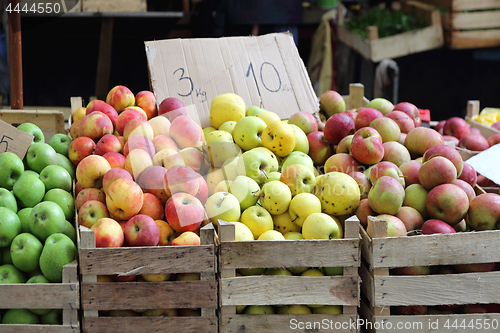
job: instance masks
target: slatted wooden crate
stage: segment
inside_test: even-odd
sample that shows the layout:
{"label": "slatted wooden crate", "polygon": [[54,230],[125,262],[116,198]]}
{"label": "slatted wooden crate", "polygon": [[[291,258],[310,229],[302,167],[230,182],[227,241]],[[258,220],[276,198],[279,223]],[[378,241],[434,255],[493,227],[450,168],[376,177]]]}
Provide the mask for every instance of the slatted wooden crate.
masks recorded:
{"label": "slatted wooden crate", "polygon": [[63,278],[62,283],[32,284],[0,284],[0,309],[62,309],[63,322],[62,325],[57,325],[35,324],[31,325],[11,324],[0,324],[0,332],[9,333],[43,333],[47,332],[56,333],[76,333],[80,332],[80,324],[78,314],[78,310],[80,307],[80,286],[77,271],[77,261],[73,261],[63,267]]}
{"label": "slatted wooden crate", "polygon": [[467,113],[466,118],[469,122],[471,127],[474,127],[479,129],[484,137],[487,139],[496,134],[500,134],[500,130],[484,125],[480,123],[472,118],[480,114],[480,101],[476,100],[469,100],[467,106]]}
{"label": "slatted wooden crate", "polygon": [[455,49],[494,47],[500,46],[500,2],[497,0],[482,0],[478,1],[468,0],[420,0],[443,9],[442,16],[442,21],[445,32],[445,41],[448,48]]}
{"label": "slatted wooden crate", "polygon": [[0,119],[16,127],[22,123],[29,122],[38,126],[44,134],[46,143],[55,133],[66,133],[64,113],[62,111],[46,110],[2,110],[0,112]]}
{"label": "slatted wooden crate", "polygon": [[[371,236],[361,227],[363,262],[360,267],[361,289],[365,301],[361,302],[360,313],[362,317],[371,323],[366,327],[368,332],[491,332],[500,330],[500,314],[496,313],[481,314],[419,315],[390,315],[390,306],[477,304],[498,303],[500,299],[500,271],[480,273],[446,274],[413,276],[389,275],[389,268],[402,267],[500,262],[500,231],[464,232],[453,234],[422,235],[407,237],[387,237],[387,223],[382,220],[370,217],[368,223],[373,226]],[[477,323],[490,321],[490,329],[480,329]],[[467,326],[473,321],[474,326],[459,327],[464,319]],[[430,323],[438,321],[439,328],[429,327]],[[452,327],[456,319],[458,327]]]}
{"label": "slatted wooden crate", "polygon": [[442,47],[444,44],[443,32],[440,13],[432,6],[416,1],[406,1],[402,3],[401,9],[408,13],[424,19],[428,25],[421,29],[382,38],[378,38],[378,32],[377,27],[368,27],[368,38],[366,39],[350,31],[343,26],[344,19],[342,15],[343,10],[339,10],[337,34],[339,40],[357,52],[366,59],[374,62],[378,62],[386,58],[396,58],[412,54]]}
{"label": "slatted wooden crate", "polygon": [[[94,232],[80,225],[81,246],[78,250],[81,264],[82,286],[81,298],[83,313],[83,331],[103,333],[112,332],[129,333],[144,332],[172,332],[217,333],[217,318],[216,314],[217,302],[216,263],[216,237],[213,227],[211,223],[200,230],[201,246],[175,246],[96,248]],[[167,273],[200,273],[200,280],[196,281],[134,282],[97,282],[97,275],[116,275],[166,274]],[[144,316],[116,317],[99,316],[99,310],[168,309],[172,308],[201,308],[201,316],[177,317],[148,317]]]}
{"label": "slatted wooden crate", "polygon": [[[358,332],[348,324],[357,322],[357,307],[359,303],[359,289],[358,268],[360,260],[359,220],[345,220],[344,239],[332,240],[260,241],[234,241],[235,237],[234,225],[219,221],[219,261],[220,273],[219,286],[220,314],[219,329],[220,333],[239,332],[280,333],[293,331],[304,332],[312,332],[305,326],[301,327],[299,323],[320,323],[324,320],[334,326],[328,326],[329,332]],[[339,315],[308,314],[294,315],[277,314],[261,315],[236,314],[236,305],[292,305],[294,304],[319,304],[343,306],[343,314]],[[236,276],[236,270],[240,268],[274,268],[277,267],[344,267],[344,276],[328,276],[318,277],[261,275],[249,276]],[[335,329],[335,323],[345,326]]]}

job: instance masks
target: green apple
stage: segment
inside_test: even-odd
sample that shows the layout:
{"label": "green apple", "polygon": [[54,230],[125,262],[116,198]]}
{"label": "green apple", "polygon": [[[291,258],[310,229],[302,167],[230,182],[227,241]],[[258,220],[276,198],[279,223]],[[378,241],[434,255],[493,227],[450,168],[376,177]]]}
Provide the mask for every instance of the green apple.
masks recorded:
{"label": "green apple", "polygon": [[26,159],[29,169],[33,170],[39,173],[48,165],[57,165],[57,154],[55,150],[49,145],[45,143],[40,142],[36,142],[31,144],[26,155]]}
{"label": "green apple", "polygon": [[4,314],[2,320],[2,324],[40,324],[40,318],[34,313],[27,309],[8,309]]}
{"label": "green apple", "polygon": [[280,160],[278,158],[272,151],[264,147],[257,147],[252,149],[252,151],[257,151],[263,153],[268,159],[270,167],[270,172],[277,172],[279,169]]}
{"label": "green apple", "polygon": [[[35,275],[28,279],[27,284],[36,283],[45,283],[43,284],[50,283],[50,282],[44,275],[38,274],[39,275]],[[30,309],[28,310],[35,314],[42,316],[42,315],[46,315],[53,311],[52,309]],[[37,265],[38,267],[38,263],[37,261]]]}
{"label": "green apple", "polygon": [[231,134],[225,131],[217,130],[212,132],[211,132],[205,137],[206,143],[205,149],[208,153],[213,167],[220,168],[225,161],[233,157],[237,156],[241,150],[234,142]]}
{"label": "green apple", "polygon": [[429,191],[426,190],[422,185],[418,184],[411,184],[405,188],[405,194],[403,204],[403,206],[408,206],[413,208],[417,210],[425,221],[429,218],[429,214],[427,210],[426,202]]}
{"label": "green apple", "polygon": [[[301,232],[291,231],[289,232],[288,232],[283,235],[286,241],[287,240],[299,240],[304,239],[302,234]],[[290,268],[288,269],[291,271],[292,271]]]}
{"label": "green apple", "polygon": [[290,203],[288,212],[291,219],[297,226],[302,227],[305,220],[308,216],[314,213],[321,213],[321,201],[314,195],[310,193],[300,193],[293,198]]}
{"label": "green apple", "polygon": [[24,283],[26,282],[26,278],[24,274],[24,273],[19,270],[12,264],[4,264],[0,266],[0,284],[5,284]]}
{"label": "green apple", "polygon": [[76,175],[76,168],[74,164],[65,156],[61,154],[58,153],[57,155],[58,161],[57,165],[58,165],[64,168],[70,175],[72,179],[75,179]]}
{"label": "green apple", "polygon": [[20,220],[21,224],[21,233],[30,233],[31,231],[29,225],[29,217],[33,208],[29,207],[28,208],[24,208],[18,211],[17,214]]}
{"label": "green apple", "polygon": [[59,205],[63,211],[65,216],[65,220],[72,220],[75,216],[75,204],[73,196],[68,192],[62,189],[56,188],[48,191],[45,195],[43,201],[50,201],[55,203]]}
{"label": "green apple", "polygon": [[262,207],[258,206],[252,206],[243,211],[241,215],[240,221],[250,229],[255,239],[257,239],[265,232],[274,229],[273,219],[267,210]]}
{"label": "green apple", "polygon": [[33,141],[33,142],[37,143],[40,142],[44,143],[45,141],[44,135],[41,129],[36,125],[32,123],[22,123],[16,128],[27,133],[34,136]]}
{"label": "green apple", "polygon": [[232,222],[228,222],[235,225],[235,241],[253,241],[254,239],[253,235],[250,229],[244,224],[238,221],[234,221]]}
{"label": "green apple", "polygon": [[288,166],[295,164],[300,164],[306,166],[314,172],[315,169],[313,160],[310,156],[302,152],[298,151],[294,151],[289,155],[287,157],[283,159],[281,167],[281,170],[285,170]]}
{"label": "green apple", "polygon": [[208,198],[205,205],[207,214],[209,219],[216,225],[218,225],[218,219],[228,222],[239,221],[241,213],[239,202],[237,198],[233,194],[226,192],[216,192]]}
{"label": "green apple", "polygon": [[0,247],[9,247],[13,239],[20,233],[21,229],[21,223],[18,216],[17,216],[16,212],[4,207],[0,207]]}
{"label": "green apple", "polygon": [[52,282],[62,282],[62,272],[63,266],[77,259],[78,253],[76,246],[69,237],[61,233],[54,233],[46,239],[39,261],[40,269],[45,277]]}
{"label": "green apple", "polygon": [[312,313],[315,314],[329,314],[336,315],[343,314],[343,310],[342,306],[336,305],[323,305],[325,306],[317,307],[313,307],[312,309]]}
{"label": "green apple", "polygon": [[233,136],[234,140],[242,149],[247,151],[257,147],[263,147],[262,138],[262,134],[267,125],[263,120],[257,117],[253,116],[250,116],[239,119],[234,128]]}
{"label": "green apple", "polygon": [[246,176],[239,176],[230,184],[230,188],[229,192],[235,196],[238,200],[240,204],[240,209],[243,211],[249,207],[254,206],[259,198],[260,192],[260,187],[258,183],[254,180]]}
{"label": "green apple", "polygon": [[42,181],[38,177],[34,175],[29,174],[27,175],[23,175],[14,185],[13,191],[14,195],[24,208],[33,207],[40,202],[45,194],[45,186]]}
{"label": "green apple", "polygon": [[32,175],[37,177],[38,179],[39,177],[39,173],[32,170],[25,169],[25,170],[22,176]]}
{"label": "green apple", "polygon": [[40,319],[42,324],[56,325],[62,325],[62,309],[55,309],[45,315],[40,316]]}
{"label": "green apple", "polygon": [[291,200],[292,196],[290,189],[287,185],[279,181],[272,181],[263,185],[261,191],[261,199],[260,199],[262,207],[266,209],[270,214],[275,215],[279,215],[287,211]]}
{"label": "green apple", "polygon": [[302,228],[293,222],[291,217],[290,216],[289,211],[288,211],[284,213],[279,215],[273,215],[272,218],[273,218],[274,230],[281,232],[284,235],[289,232],[299,232],[300,234],[301,229]]}
{"label": "green apple", "polygon": [[247,176],[255,181],[260,185],[260,184],[264,183],[267,178],[270,171],[270,167],[269,162],[267,158],[264,154],[257,151],[245,151],[238,160],[237,165],[237,170],[239,175]]}
{"label": "green apple", "polygon": [[293,196],[294,196],[300,193],[312,193],[316,185],[316,178],[313,172],[306,166],[299,164],[294,164],[289,166],[282,170],[280,181],[287,185],[290,189]]}
{"label": "green apple", "polygon": [[273,122],[280,121],[281,119],[276,113],[269,111],[264,110],[264,111],[257,113],[255,116],[262,119],[266,124],[267,125],[271,124]]}
{"label": "green apple", "polygon": [[292,276],[293,274],[285,268],[267,268],[264,273],[264,275],[273,275],[288,276]]}
{"label": "green apple", "polygon": [[236,124],[236,121],[227,121],[221,125],[218,130],[226,131],[232,135]]}
{"label": "green apple", "polygon": [[266,111],[266,110],[256,106],[250,106],[246,111],[246,116],[255,116],[259,113]]}
{"label": "green apple", "polygon": [[293,124],[289,124],[289,126],[293,129],[295,137],[295,146],[293,150],[296,151],[300,151],[306,154],[310,153],[309,152],[309,142],[307,136],[302,129],[297,126]]}
{"label": "green apple", "polygon": [[302,226],[302,232],[304,239],[338,239],[342,237],[340,229],[338,224],[333,217],[323,213],[313,213],[306,218]]}
{"label": "green apple", "polygon": [[251,315],[260,315],[275,314],[274,308],[272,306],[268,305],[248,305],[244,310],[244,314]]}
{"label": "green apple", "polygon": [[9,209],[13,211],[13,212],[17,214],[18,208],[17,202],[15,197],[10,190],[8,190],[4,188],[0,188],[0,207],[4,207]]}
{"label": "green apple", "polygon": [[257,240],[270,240],[277,241],[286,240],[283,235],[279,232],[275,230],[268,230],[261,234]]}
{"label": "green apple", "polygon": [[66,221],[64,230],[62,233],[69,237],[76,245],[77,239],[76,230],[72,223],[68,221]]}
{"label": "green apple", "polygon": [[205,137],[210,133],[217,130],[217,129],[211,126],[207,127],[206,127],[202,129],[204,136]]}
{"label": "green apple", "polygon": [[272,172],[268,174],[268,178],[265,181],[265,183],[272,181],[280,181],[281,175],[281,173],[279,172]]}
{"label": "green apple", "polygon": [[239,273],[244,276],[257,275],[261,275],[265,272],[265,268],[239,268],[241,269],[237,269],[237,273]]}
{"label": "green apple", "polygon": [[239,157],[237,156],[229,159],[225,161],[224,162],[221,167],[222,172],[225,180],[230,180],[232,181],[238,176],[237,165]]}
{"label": "green apple", "polygon": [[10,253],[10,247],[6,247],[2,248],[2,255],[1,253],[2,260],[2,264],[13,264],[12,261]]}
{"label": "green apple", "polygon": [[24,272],[33,272],[39,268],[39,260],[43,247],[43,245],[37,237],[30,233],[21,233],[14,238],[11,244],[10,248],[11,254],[11,258],[15,267]]}
{"label": "green apple", "polygon": [[230,192],[230,186],[232,182],[231,180],[221,180],[217,185],[214,190],[214,193],[219,192]]}
{"label": "green apple", "polygon": [[304,305],[284,305],[279,307],[277,313],[280,314],[296,315],[299,314],[312,314],[311,310],[308,306]]}
{"label": "green apple", "polygon": [[315,276],[320,277],[325,275],[318,269],[316,268],[308,268],[307,270],[302,273],[301,272],[301,276]]}
{"label": "green apple", "polygon": [[56,189],[56,188],[64,190],[71,193],[72,187],[72,180],[71,176],[66,169],[58,165],[49,165],[42,170],[39,177],[42,182],[44,183],[46,192],[52,189]]}
{"label": "green apple", "polygon": [[63,209],[57,204],[50,201],[44,201],[36,205],[31,212],[29,219],[30,231],[42,241],[44,241],[51,235],[55,233],[62,233],[66,228],[65,224],[66,220]]}
{"label": "green apple", "polygon": [[344,275],[343,274],[343,267],[322,267],[321,269],[325,275],[330,276]]}
{"label": "green apple", "polygon": [[24,171],[24,165],[22,161],[18,156],[11,152],[5,152],[0,154],[0,187],[10,190],[12,190],[14,184],[22,175]]}
{"label": "green apple", "polygon": [[62,133],[58,133],[54,135],[49,139],[48,143],[56,152],[65,156],[68,157],[68,154],[69,146],[72,140],[68,135]]}

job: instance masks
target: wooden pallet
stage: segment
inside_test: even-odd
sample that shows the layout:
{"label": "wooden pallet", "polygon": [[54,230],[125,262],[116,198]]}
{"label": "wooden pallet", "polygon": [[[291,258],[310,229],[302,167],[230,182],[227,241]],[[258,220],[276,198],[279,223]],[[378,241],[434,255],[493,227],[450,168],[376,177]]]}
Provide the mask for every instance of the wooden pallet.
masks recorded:
{"label": "wooden pallet", "polygon": [[[484,322],[485,319],[496,320],[500,325],[500,314],[492,314],[428,315],[398,316],[390,314],[390,306],[429,305],[427,306],[439,305],[495,303],[500,299],[500,271],[483,273],[447,274],[412,276],[407,275],[403,276],[389,275],[389,268],[415,266],[424,266],[500,262],[500,254],[497,250],[500,246],[500,231],[464,232],[453,234],[425,235],[406,237],[387,237],[387,222],[370,216],[368,221],[373,231],[371,236],[361,227],[363,263],[359,271],[362,293],[366,301],[361,304],[360,313],[363,318],[371,323],[367,330],[371,332],[393,332],[397,325],[409,325],[399,329],[405,332],[484,332],[488,331],[467,327],[463,330],[454,330],[445,328],[446,320],[455,320],[472,319]],[[430,319],[432,323],[439,320],[439,330],[432,330],[428,327]],[[422,322],[423,327],[408,327]],[[386,324],[392,325],[392,331]]]}
{"label": "wooden pallet", "polygon": [[13,309],[17,308],[26,309],[62,309],[63,313],[63,321],[62,325],[50,325],[38,324],[34,325],[6,324],[0,324],[0,332],[7,333],[43,333],[47,332],[56,333],[80,333],[80,327],[78,311],[80,307],[80,288],[77,271],[77,261],[73,261],[63,267],[63,278],[62,283],[32,284],[0,284],[0,309]]}
{"label": "wooden pallet", "polygon": [[[298,322],[307,323],[320,322],[324,320],[348,324],[357,320],[357,307],[359,303],[359,282],[357,270],[360,262],[359,223],[357,219],[347,219],[345,223],[345,238],[337,240],[260,241],[234,241],[235,237],[234,225],[219,220],[219,235],[220,245],[219,265],[220,269],[219,290],[220,309],[219,332],[247,332],[272,333],[289,332],[294,326],[298,332],[311,332],[305,327],[300,328]],[[287,315],[280,314],[268,315],[236,314],[236,305],[291,305],[293,304],[326,304],[343,306],[343,315],[323,315],[319,314]],[[295,276],[269,276],[265,275],[247,276],[236,276],[236,269],[245,268],[303,267],[344,267],[344,276],[309,277]],[[358,332],[347,326],[330,332]]]}
{"label": "wooden pallet", "polygon": [[47,110],[8,110],[0,109],[0,119],[16,127],[22,123],[29,122],[38,126],[44,134],[46,143],[54,134],[61,133],[66,133],[65,126],[65,120],[63,111]]}
{"label": "wooden pallet", "polygon": [[[82,286],[81,298],[83,313],[83,331],[100,333],[117,332],[123,333],[150,332],[178,332],[181,327],[183,332],[204,333],[217,333],[217,318],[216,314],[217,302],[216,263],[216,237],[213,226],[210,224],[200,229],[201,246],[177,246],[96,248],[94,232],[82,226],[79,230],[81,239],[79,254],[81,264]],[[98,310],[169,309],[171,308],[201,308],[201,316],[181,317],[107,317],[99,315]],[[121,275],[162,274],[167,273],[200,273],[201,280],[197,281],[133,282],[97,282],[97,275]]]}
{"label": "wooden pallet", "polygon": [[417,1],[407,1],[402,3],[401,9],[408,13],[413,13],[427,22],[428,26],[421,29],[382,38],[378,38],[378,30],[376,26],[368,27],[368,40],[348,30],[343,25],[344,19],[342,15],[343,9],[339,10],[337,30],[337,35],[339,40],[357,52],[366,59],[376,63],[387,58],[391,59],[442,47],[444,44],[444,39],[440,13],[432,6],[421,3]]}
{"label": "wooden pallet", "polygon": [[445,41],[448,48],[456,49],[495,47],[500,46],[500,2],[496,0],[483,0],[479,1],[465,0],[420,0],[420,1],[434,5],[443,9],[442,16],[442,21],[445,32]]}

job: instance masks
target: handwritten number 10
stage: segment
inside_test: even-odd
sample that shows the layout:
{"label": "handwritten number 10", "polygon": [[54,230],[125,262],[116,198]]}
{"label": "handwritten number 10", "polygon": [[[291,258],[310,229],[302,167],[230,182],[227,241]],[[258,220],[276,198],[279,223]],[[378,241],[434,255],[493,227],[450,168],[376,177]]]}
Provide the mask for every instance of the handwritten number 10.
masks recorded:
{"label": "handwritten number 10", "polygon": [[5,144],[5,150],[2,152],[7,152],[8,150],[9,142],[5,139],[8,139],[12,141],[14,139],[5,135],[4,134],[0,142],[0,146],[1,144]]}
{"label": "handwritten number 10", "polygon": [[[263,62],[260,67],[260,79],[264,88],[270,92],[277,92],[281,90],[282,84],[280,76],[278,71],[274,65],[268,62]],[[270,66],[274,69],[275,72],[278,79],[278,86],[276,89],[272,89],[268,87],[264,81],[263,70],[265,65]],[[251,73],[254,77],[255,81],[256,79],[255,74],[253,69],[253,65],[254,64],[250,63],[246,74],[247,78]]]}

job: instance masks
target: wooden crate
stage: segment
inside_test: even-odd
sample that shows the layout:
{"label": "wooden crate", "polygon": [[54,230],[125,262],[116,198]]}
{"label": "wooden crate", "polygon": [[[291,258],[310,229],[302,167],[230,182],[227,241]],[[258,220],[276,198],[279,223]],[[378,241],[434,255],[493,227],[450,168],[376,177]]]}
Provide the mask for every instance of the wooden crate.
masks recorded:
{"label": "wooden crate", "polygon": [[427,22],[428,26],[424,28],[383,38],[378,38],[378,32],[377,27],[368,27],[368,40],[348,30],[343,25],[344,19],[342,15],[343,10],[339,10],[337,34],[339,40],[357,52],[366,59],[376,63],[387,58],[396,58],[412,54],[442,47],[444,44],[443,32],[440,13],[432,6],[415,1],[407,1],[402,3],[402,10],[408,13],[411,13],[423,19]]}
{"label": "wooden crate", "polygon": [[77,261],[73,261],[63,267],[63,278],[62,283],[32,284],[0,284],[0,309],[13,309],[17,308],[26,309],[62,309],[63,315],[63,321],[62,325],[50,325],[38,324],[34,325],[6,324],[0,324],[0,332],[7,333],[43,333],[47,332],[56,333],[76,333],[80,332],[80,326],[78,314],[78,310],[80,307],[80,288],[77,271]]}
{"label": "wooden crate", "polygon": [[[200,229],[201,246],[175,246],[96,248],[94,232],[82,226],[79,230],[81,239],[79,254],[81,264],[82,286],[81,298],[83,313],[83,332],[96,332],[101,333],[112,332],[129,333],[144,332],[178,332],[181,328],[183,332],[204,333],[217,333],[217,318],[216,313],[217,303],[216,262],[216,238],[212,223]],[[98,310],[168,309],[170,308],[201,308],[201,316],[181,317],[107,317],[99,315]],[[201,280],[197,281],[133,282],[97,282],[97,275],[116,275],[166,274],[164,273],[200,273]]]}
{"label": "wooden crate", "polygon": [[0,119],[16,127],[22,123],[29,122],[38,126],[44,134],[46,143],[55,133],[66,133],[64,113],[61,111],[56,111],[52,110],[48,111],[44,110],[6,110],[0,109]]}
{"label": "wooden crate", "polygon": [[[368,223],[372,225],[372,236],[368,235],[364,229],[360,228],[362,240],[362,254],[363,262],[360,267],[361,289],[365,301],[361,304],[360,313],[363,318],[378,326],[379,329],[368,329],[369,332],[394,332],[398,325],[409,325],[398,328],[400,332],[485,332],[493,330],[472,329],[468,326],[463,330],[443,327],[448,319],[450,324],[457,320],[460,324],[465,318],[468,325],[471,319],[475,321],[495,320],[498,325],[496,332],[500,326],[500,314],[493,314],[413,315],[412,316],[390,315],[390,306],[474,304],[497,303],[500,299],[500,271],[481,273],[447,274],[411,276],[389,275],[389,269],[397,267],[447,265],[478,263],[500,262],[500,254],[497,250],[500,246],[500,231],[464,232],[452,234],[423,235],[407,237],[387,237],[387,223],[383,220],[370,217]],[[438,329],[433,330],[427,325],[438,320],[440,325]],[[420,322],[423,326],[419,327]]]}
{"label": "wooden crate", "polygon": [[[234,225],[219,221],[219,266],[220,270],[219,289],[220,310],[219,329],[220,333],[239,332],[279,333],[291,331],[292,327],[297,327],[297,332],[312,332],[304,327],[292,326],[291,319],[302,323],[328,321],[347,324],[357,321],[357,307],[359,303],[359,282],[357,270],[360,262],[359,233],[359,221],[348,219],[345,223],[345,239],[333,240],[262,241],[234,241],[235,237]],[[236,313],[236,305],[291,305],[294,304],[323,304],[343,306],[343,315],[306,314],[298,315],[249,315]],[[243,268],[304,267],[326,267],[344,267],[344,275],[317,277],[259,275],[252,276],[236,276],[236,269]],[[328,330],[332,332],[358,332],[348,326],[343,328]]]}
{"label": "wooden crate", "polygon": [[104,1],[100,0],[82,0],[82,11],[85,12],[147,12],[147,4],[146,0],[108,0]]}
{"label": "wooden crate", "polygon": [[497,0],[483,0],[479,1],[465,0],[422,0],[420,1],[434,5],[443,9],[442,16],[442,21],[445,37],[445,41],[448,48],[456,49],[495,47],[500,46],[500,2]]}

